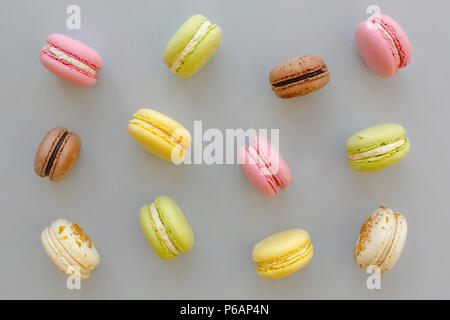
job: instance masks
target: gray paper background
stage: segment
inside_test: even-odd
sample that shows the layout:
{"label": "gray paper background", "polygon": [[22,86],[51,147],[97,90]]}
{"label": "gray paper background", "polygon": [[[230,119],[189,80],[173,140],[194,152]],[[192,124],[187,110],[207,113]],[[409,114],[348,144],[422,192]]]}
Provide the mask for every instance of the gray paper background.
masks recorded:
{"label": "gray paper background", "polygon": [[[448,0],[424,1],[377,1],[383,12],[395,18],[407,32],[413,47],[413,62],[391,79],[380,78],[366,69],[356,49],[353,34],[358,23],[367,18],[366,9],[374,1],[264,1],[236,0],[174,1],[4,1],[0,1],[1,59],[2,63],[0,135],[2,158],[0,190],[1,217],[0,248],[0,298],[118,299],[293,299],[340,298],[345,299],[450,298],[449,215],[449,147],[450,92],[448,85],[450,43],[449,4]],[[126,131],[127,122],[138,107],[149,107],[163,112],[183,124],[192,132],[194,120],[203,120],[203,129],[280,128],[280,150],[290,167],[294,178],[292,186],[272,199],[263,198],[250,184],[237,165],[194,165],[176,166],[153,157],[132,141]],[[353,261],[353,249],[361,224],[378,205],[385,205],[403,213],[408,220],[408,239],[402,255],[394,269],[382,277],[382,290],[367,290],[366,285],[367,274]],[[54,220],[61,217],[80,223],[100,251],[101,263],[79,290],[66,290],[64,276],[51,264],[40,243],[40,232]],[[170,195],[177,201],[192,225],[196,242],[192,251],[169,263],[158,259],[142,234],[137,218],[139,207],[162,194]],[[173,75],[162,62],[163,51],[170,37],[187,18],[199,12],[223,28],[222,44],[214,58],[193,78],[183,79]],[[348,137],[359,130],[372,125],[391,122],[403,124],[411,143],[411,153],[401,162],[377,173],[353,172],[347,164],[344,145]],[[250,255],[254,244],[269,235],[293,227],[302,227],[310,233],[315,252],[313,260],[306,268],[286,278],[271,281],[258,277]],[[105,63],[93,88],[82,88],[60,80],[41,66],[38,56],[47,36],[54,32],[66,34],[90,45],[102,55]],[[308,96],[287,100],[278,99],[270,89],[267,76],[274,65],[301,54],[315,54],[323,57],[331,72],[331,81],[326,87]],[[33,172],[34,154],[45,133],[54,126],[65,126],[81,135],[82,149],[78,163],[67,179],[58,184],[39,178]],[[68,30],[66,8],[71,4],[80,5],[82,13],[82,30]]]}

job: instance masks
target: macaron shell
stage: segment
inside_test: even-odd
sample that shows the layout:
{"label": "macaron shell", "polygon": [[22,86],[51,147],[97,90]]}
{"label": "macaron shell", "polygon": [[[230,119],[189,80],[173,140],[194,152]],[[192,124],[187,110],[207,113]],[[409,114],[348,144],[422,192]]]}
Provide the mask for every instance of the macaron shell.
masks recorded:
{"label": "macaron shell", "polygon": [[208,32],[208,33],[200,42],[197,46],[185,59],[185,60],[179,69],[177,73],[180,76],[185,78],[190,77],[197,73],[212,57],[220,46],[222,34],[220,27],[216,26]]}
{"label": "macaron shell", "polygon": [[386,37],[382,30],[378,29],[372,22],[366,21],[362,21],[357,28],[355,34],[356,45],[361,56],[368,68],[377,74],[382,77],[389,78],[395,75],[398,70],[398,63],[393,52],[390,41]]}
{"label": "macaron shell", "polygon": [[90,47],[83,43],[70,37],[66,36],[62,34],[50,34],[47,39],[46,42],[51,44],[67,52],[81,60],[87,62],[91,66],[95,67],[95,70],[100,70],[103,66],[103,61],[100,55],[94,50]]}
{"label": "macaron shell", "polygon": [[357,153],[363,152],[377,147],[383,144],[388,144],[396,141],[405,137],[406,135],[404,128],[400,125],[396,124],[381,124],[383,125],[378,125],[367,128],[358,132],[349,138],[346,143],[346,150],[348,154]]}
{"label": "macaron shell", "polygon": [[290,186],[292,182],[292,175],[290,170],[287,164],[282,156],[279,152],[271,143],[266,137],[262,136],[254,137],[251,142],[252,146],[256,149],[265,162],[266,165],[269,170],[276,178],[281,184],[280,188],[284,189]]}
{"label": "macaron shell", "polygon": [[191,228],[183,213],[174,200],[167,196],[160,196],[155,199],[154,202],[157,209],[160,214],[160,218],[166,229],[166,231],[170,239],[177,249],[183,253],[185,253],[191,250],[194,244],[194,236]]}
{"label": "macaron shell", "polygon": [[49,175],[49,179],[53,181],[60,181],[64,179],[69,173],[71,171],[77,160],[80,152],[81,146],[81,140],[79,136],[74,132],[70,132],[65,139],[58,152],[54,161],[51,169]]}
{"label": "macaron shell", "polygon": [[56,235],[62,245],[70,255],[75,260],[81,265],[88,270],[92,270],[100,263],[100,257],[98,251],[84,231],[77,225],[64,219],[58,219],[52,223],[50,227]]}
{"label": "macaron shell", "polygon": [[292,58],[278,65],[272,69],[269,75],[269,79],[271,84],[275,83],[295,77],[301,75],[309,73],[315,70],[320,70],[325,64],[323,60],[320,57],[312,55],[305,55]]}
{"label": "macaron shell", "polygon": [[257,243],[253,249],[252,253],[252,257],[254,261],[270,262],[288,254],[307,244],[310,240],[309,234],[304,230],[295,228],[276,233],[268,237]]}
{"label": "macaron shell", "polygon": [[81,71],[75,67],[71,65],[63,63],[56,59],[51,57],[45,53],[41,51],[40,56],[40,60],[43,66],[47,68],[50,72],[69,82],[85,87],[91,87],[97,82],[97,78],[96,78]]}
{"label": "macaron shell", "polygon": [[198,14],[189,18],[178,30],[173,36],[170,40],[165,49],[164,54],[164,62],[170,69],[173,62],[176,58],[183,50],[200,27],[207,19],[203,15]]}
{"label": "macaron shell", "polygon": [[176,255],[170,252],[163,242],[158,238],[157,231],[152,222],[150,210],[150,205],[145,205],[140,208],[139,214],[139,222],[145,236],[147,240],[157,255],[162,259],[166,261],[170,261],[176,257]]}
{"label": "macaron shell", "polygon": [[356,171],[363,172],[371,172],[380,170],[388,167],[398,162],[404,158],[408,154],[410,149],[410,144],[408,139],[403,146],[395,150],[380,156],[365,159],[357,160],[348,160],[349,165]]}
{"label": "macaron shell", "polygon": [[50,130],[42,140],[39,146],[35,156],[34,166],[34,170],[37,175],[41,177],[45,177],[45,170],[51,155],[61,137],[68,129],[61,127],[57,127]]}

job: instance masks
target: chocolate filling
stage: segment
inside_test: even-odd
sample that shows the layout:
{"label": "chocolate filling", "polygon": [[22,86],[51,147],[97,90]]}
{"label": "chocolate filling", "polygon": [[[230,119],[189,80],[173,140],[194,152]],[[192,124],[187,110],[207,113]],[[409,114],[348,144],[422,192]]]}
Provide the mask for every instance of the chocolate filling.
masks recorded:
{"label": "chocolate filling", "polygon": [[306,74],[293,78],[280,82],[272,84],[273,87],[279,87],[293,83],[297,82],[325,73],[325,71],[323,70],[319,70]]}
{"label": "chocolate filling", "polygon": [[67,130],[62,136],[58,142],[55,148],[52,153],[50,158],[47,164],[45,172],[45,176],[47,176],[49,175],[55,159],[65,139],[69,133]]}

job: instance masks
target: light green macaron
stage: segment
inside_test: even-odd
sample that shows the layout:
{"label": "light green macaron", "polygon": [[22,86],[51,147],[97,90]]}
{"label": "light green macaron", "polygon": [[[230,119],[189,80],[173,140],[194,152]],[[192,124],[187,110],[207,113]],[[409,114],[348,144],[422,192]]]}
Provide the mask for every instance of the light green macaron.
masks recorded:
{"label": "light green macaron", "polygon": [[357,171],[367,172],[380,170],[392,165],[404,158],[408,153],[410,149],[410,144],[403,127],[397,124],[384,124],[371,127],[358,132],[348,139],[346,145],[346,149],[350,166]]}
{"label": "light green macaron", "polygon": [[213,56],[220,45],[222,35],[221,28],[207,20],[204,16],[197,14],[188,19],[179,29],[171,39],[167,45],[164,52],[164,63],[170,68],[172,72],[184,78],[192,76],[200,70],[209,60]]}
{"label": "light green macaron", "polygon": [[156,198],[152,204],[142,206],[139,213],[139,222],[146,237],[153,249],[160,258],[167,261],[174,259],[179,253],[186,253],[191,250],[194,244],[194,236],[191,228],[183,213],[174,200],[167,196],[161,196]]}

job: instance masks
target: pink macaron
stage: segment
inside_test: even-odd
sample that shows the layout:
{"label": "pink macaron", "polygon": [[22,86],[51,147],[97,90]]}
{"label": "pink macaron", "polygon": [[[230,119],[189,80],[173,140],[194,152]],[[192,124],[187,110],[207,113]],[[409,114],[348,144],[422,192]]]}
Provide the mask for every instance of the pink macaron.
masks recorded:
{"label": "pink macaron", "polygon": [[100,55],[94,50],[88,46],[76,40],[61,34],[51,34],[47,39],[45,45],[40,52],[40,61],[48,70],[65,80],[81,86],[88,87],[93,86],[97,81],[97,72],[103,67],[103,61]]}
{"label": "pink macaron", "polygon": [[269,197],[273,197],[274,195],[278,194],[279,190],[284,189],[291,185],[292,181],[291,171],[283,158],[275,147],[270,142],[266,137],[258,136],[251,140],[250,145],[242,147],[239,151],[238,158],[244,172],[252,184],[263,194]]}
{"label": "pink macaron", "polygon": [[362,58],[368,67],[377,74],[383,77],[389,78],[393,76],[398,72],[399,68],[404,68],[410,63],[412,55],[411,45],[406,34],[397,22],[387,15],[378,15],[367,21],[361,22],[356,29],[355,36],[357,47]]}

